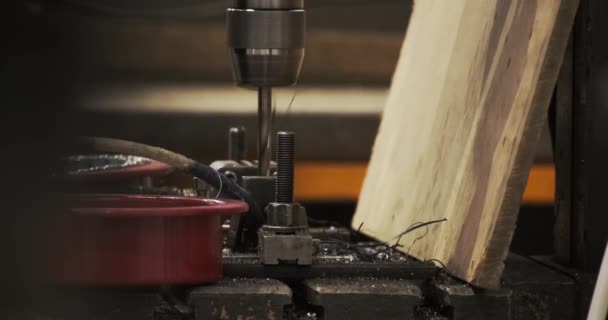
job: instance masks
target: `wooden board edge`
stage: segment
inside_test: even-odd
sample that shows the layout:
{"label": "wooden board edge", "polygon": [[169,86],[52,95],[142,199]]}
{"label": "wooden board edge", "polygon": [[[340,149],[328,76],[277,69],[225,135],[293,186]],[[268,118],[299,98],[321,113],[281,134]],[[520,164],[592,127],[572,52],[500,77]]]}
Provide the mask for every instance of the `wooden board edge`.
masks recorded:
{"label": "wooden board edge", "polygon": [[[578,6],[580,0],[563,0],[557,14],[555,25],[549,40],[545,58],[538,78],[537,85],[532,101],[531,113],[527,119],[523,131],[522,138],[530,141],[517,150],[514,163],[519,165],[513,168],[513,172],[521,172],[521,174],[510,175],[506,185],[506,192],[501,205],[495,226],[508,226],[508,234],[497,237],[495,229],[484,254],[484,259],[479,263],[477,275],[469,282],[474,285],[485,288],[499,288],[505,260],[508,254],[511,241],[514,233],[520,206],[522,194],[525,188],[530,170],[533,164],[533,155],[544,124],[547,119],[547,112],[567,47],[568,41],[573,25]],[[502,227],[501,234],[505,231]]]}

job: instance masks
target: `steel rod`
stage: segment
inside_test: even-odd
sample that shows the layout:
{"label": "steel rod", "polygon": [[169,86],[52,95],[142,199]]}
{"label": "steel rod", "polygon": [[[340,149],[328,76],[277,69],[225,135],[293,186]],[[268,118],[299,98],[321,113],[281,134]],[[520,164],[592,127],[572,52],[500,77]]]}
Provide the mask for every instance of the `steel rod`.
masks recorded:
{"label": "steel rod", "polygon": [[272,92],[270,87],[259,87],[258,90],[258,174],[261,176],[270,176],[271,149],[272,127]]}

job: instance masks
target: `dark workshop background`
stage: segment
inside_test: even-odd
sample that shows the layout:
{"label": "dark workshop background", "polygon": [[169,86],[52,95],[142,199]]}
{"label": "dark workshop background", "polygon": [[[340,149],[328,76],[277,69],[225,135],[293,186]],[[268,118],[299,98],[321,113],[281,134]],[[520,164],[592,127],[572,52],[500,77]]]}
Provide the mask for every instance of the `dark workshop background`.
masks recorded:
{"label": "dark workshop background", "polygon": [[[180,0],[167,1],[73,0],[54,1],[34,0],[6,3],[3,9],[1,134],[4,139],[2,155],[3,233],[2,249],[7,288],[23,289],[37,266],[34,260],[36,229],[40,227],[45,208],[37,207],[39,191],[52,190],[46,180],[51,161],[69,137],[82,134],[123,138],[161,146],[189,155],[205,163],[226,157],[228,127],[242,124],[249,129],[248,143],[251,157],[255,148],[255,94],[233,86],[224,32],[224,1]],[[296,197],[309,205],[309,212],[318,217],[336,219],[347,224],[354,210],[356,198],[379,121],[385,93],[388,88],[406,28],[412,1],[392,0],[307,0],[308,16],[307,52],[293,107],[286,111],[293,89],[278,91],[278,128],[295,130],[298,136],[297,153]],[[537,150],[536,161],[525,195],[512,250],[521,254],[550,255],[557,249],[564,261],[591,268],[599,261],[599,246],[606,241],[607,203],[604,199],[606,178],[608,101],[606,84],[608,75],[608,47],[605,40],[608,20],[600,16],[608,11],[604,0],[583,0],[552,109],[551,120]],[[562,143],[554,154],[549,127]],[[559,184],[555,184],[554,155],[563,166],[557,173]],[[556,189],[558,208],[557,220],[554,208]]]}

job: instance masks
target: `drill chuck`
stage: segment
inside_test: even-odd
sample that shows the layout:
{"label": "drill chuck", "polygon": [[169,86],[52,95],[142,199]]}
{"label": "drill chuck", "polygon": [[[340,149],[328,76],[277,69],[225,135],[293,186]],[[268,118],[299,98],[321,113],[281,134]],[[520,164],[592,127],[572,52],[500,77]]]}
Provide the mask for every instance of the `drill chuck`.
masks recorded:
{"label": "drill chuck", "polygon": [[233,68],[233,76],[236,83],[241,86],[256,87],[263,87],[286,86],[296,83],[304,57],[306,20],[303,0],[231,0],[227,12],[227,24],[228,42]]}

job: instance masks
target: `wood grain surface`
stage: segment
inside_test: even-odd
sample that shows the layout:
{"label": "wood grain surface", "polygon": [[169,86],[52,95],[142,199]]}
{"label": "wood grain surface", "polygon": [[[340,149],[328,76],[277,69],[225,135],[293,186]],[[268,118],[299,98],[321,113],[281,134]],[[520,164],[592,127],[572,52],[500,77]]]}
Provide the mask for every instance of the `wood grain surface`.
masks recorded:
{"label": "wood grain surface", "polygon": [[448,221],[414,231],[401,239],[401,250],[421,259],[439,259],[452,274],[481,287],[497,287],[515,226],[519,207],[536,145],[546,114],[576,10],[577,0],[425,0],[415,2],[413,13],[389,94],[356,213],[352,224],[355,229],[363,222],[362,232],[383,241],[389,241],[405,229],[417,223],[444,218]]}

